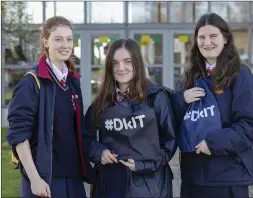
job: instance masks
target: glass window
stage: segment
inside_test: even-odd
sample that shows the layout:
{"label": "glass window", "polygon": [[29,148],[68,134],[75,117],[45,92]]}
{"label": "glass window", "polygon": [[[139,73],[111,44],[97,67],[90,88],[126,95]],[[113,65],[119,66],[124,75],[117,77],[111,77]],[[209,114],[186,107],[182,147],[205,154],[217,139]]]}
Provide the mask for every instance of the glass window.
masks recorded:
{"label": "glass window", "polygon": [[[77,67],[80,67],[81,51],[81,41],[80,36],[79,34],[75,34],[73,35],[74,51],[75,63]],[[80,69],[78,70],[79,72],[80,74]]]}
{"label": "glass window", "polygon": [[198,21],[199,20],[201,16],[207,13],[208,13],[208,2],[194,2],[195,4],[195,21]]}
{"label": "glass window", "polygon": [[31,65],[36,64],[40,56],[40,29],[36,30],[22,29],[22,31],[26,34],[18,38],[17,35],[10,34],[4,37],[6,39],[4,40],[5,46],[5,60],[6,64],[25,65]]}
{"label": "glass window", "polygon": [[184,64],[187,62],[188,56],[189,51],[192,46],[193,42],[193,37],[192,35],[182,34],[175,34],[174,37],[174,64],[186,65]]}
{"label": "glass window", "polygon": [[213,12],[221,16],[224,20],[228,21],[228,16],[229,2],[210,2],[211,4],[211,12]]}
{"label": "glass window", "polygon": [[170,22],[175,23],[182,22],[186,22],[188,23],[193,22],[193,2],[179,2],[173,1],[175,2],[170,2]]}
{"label": "glass window", "polygon": [[103,76],[104,68],[102,67],[98,68],[92,68],[92,75],[91,82],[92,96],[92,100],[94,99],[96,95],[100,85],[101,85],[102,80]]}
{"label": "glass window", "polygon": [[232,32],[233,34],[235,45],[239,53],[241,60],[242,60],[246,62],[248,62],[248,31],[246,30],[233,30]]}
{"label": "glass window", "polygon": [[229,22],[247,22],[249,19],[249,2],[229,2],[229,11],[230,15],[229,18]]}
{"label": "glass window", "polygon": [[42,23],[43,19],[43,13],[42,2],[26,2],[27,4],[27,13],[31,18],[31,23]]}
{"label": "glass window", "polygon": [[151,2],[147,1],[145,2],[129,2],[128,5],[129,14],[128,15],[128,22],[131,23],[166,23],[167,21],[167,2]]}
{"label": "glass window", "polygon": [[102,65],[105,63],[106,53],[107,50],[110,44],[114,41],[120,38],[120,35],[102,35],[100,36],[96,36],[92,37],[92,44],[91,48],[92,56],[92,65]]}
{"label": "glass window", "polygon": [[62,16],[66,18],[74,23],[84,23],[84,2],[56,2],[56,15]]}
{"label": "glass window", "polygon": [[87,2],[87,22],[90,23],[123,23],[124,21],[124,11],[123,2]]}
{"label": "glass window", "polygon": [[145,64],[162,64],[163,62],[163,35],[159,34],[135,34],[134,37],[135,40],[139,43],[141,50],[143,58]]}
{"label": "glass window", "polygon": [[32,2],[12,1],[3,1],[5,2],[1,2],[1,6],[2,16],[7,24],[19,24],[38,23],[42,23],[42,2]]}
{"label": "glass window", "polygon": [[46,6],[45,8],[46,12],[46,19],[50,18],[54,16],[54,12],[55,4],[57,2],[45,2],[45,6]]}

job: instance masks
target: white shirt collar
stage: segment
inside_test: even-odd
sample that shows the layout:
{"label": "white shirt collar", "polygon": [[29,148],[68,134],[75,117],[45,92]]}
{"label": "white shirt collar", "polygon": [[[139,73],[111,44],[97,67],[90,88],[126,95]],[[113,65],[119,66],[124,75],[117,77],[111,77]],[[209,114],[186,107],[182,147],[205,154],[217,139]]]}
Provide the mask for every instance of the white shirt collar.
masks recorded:
{"label": "white shirt collar", "polygon": [[46,61],[47,63],[50,67],[59,81],[64,80],[64,82],[66,81],[68,73],[68,69],[65,63],[64,64],[63,68],[61,69],[63,70],[58,69],[58,67],[56,67],[47,57]]}
{"label": "white shirt collar", "polygon": [[206,62],[206,71],[209,67],[212,71],[216,66],[216,63],[212,64],[210,64]]}

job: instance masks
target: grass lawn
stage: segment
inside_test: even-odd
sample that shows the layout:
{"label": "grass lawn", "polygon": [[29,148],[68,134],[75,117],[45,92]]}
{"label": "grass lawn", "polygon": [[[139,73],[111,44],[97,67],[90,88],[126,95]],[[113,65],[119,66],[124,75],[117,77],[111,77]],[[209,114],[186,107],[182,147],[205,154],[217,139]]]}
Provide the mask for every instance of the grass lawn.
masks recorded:
{"label": "grass lawn", "polygon": [[6,130],[8,129],[4,128],[1,128],[1,143],[2,143],[1,147],[2,169],[1,171],[2,175],[2,184],[1,188],[2,196],[0,197],[19,197],[20,193],[20,173],[18,169],[15,169],[15,165],[11,162],[10,148],[6,141],[5,136]]}

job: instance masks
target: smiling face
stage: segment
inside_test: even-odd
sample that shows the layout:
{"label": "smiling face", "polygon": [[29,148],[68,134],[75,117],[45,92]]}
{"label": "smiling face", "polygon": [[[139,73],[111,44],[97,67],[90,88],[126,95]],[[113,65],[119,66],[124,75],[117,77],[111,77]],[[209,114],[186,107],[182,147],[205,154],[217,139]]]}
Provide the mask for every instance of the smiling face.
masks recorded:
{"label": "smiling face", "polygon": [[211,25],[208,25],[201,27],[198,32],[197,38],[197,42],[199,50],[202,55],[207,61],[210,64],[216,63],[216,61],[222,50],[223,50],[224,46],[227,42],[227,41],[224,37],[221,32],[217,27]]}
{"label": "smiling face", "polygon": [[71,29],[67,26],[59,26],[55,28],[53,28],[53,32],[52,30],[48,39],[43,38],[44,45],[48,50],[49,56],[51,61],[57,65],[60,64],[65,61],[69,58],[72,52],[73,48],[73,34]]}
{"label": "smiling face", "polygon": [[134,71],[130,54],[124,47],[123,47],[116,50],[114,56],[113,65],[114,77],[115,79],[118,83],[119,88],[124,91],[127,89],[130,82],[133,79],[134,75]]}

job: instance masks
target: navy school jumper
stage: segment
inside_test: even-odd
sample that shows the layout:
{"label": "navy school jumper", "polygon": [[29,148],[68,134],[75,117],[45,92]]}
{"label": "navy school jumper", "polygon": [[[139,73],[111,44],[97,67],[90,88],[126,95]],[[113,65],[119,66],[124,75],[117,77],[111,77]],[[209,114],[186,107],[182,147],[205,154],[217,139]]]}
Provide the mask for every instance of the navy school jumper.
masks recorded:
{"label": "navy school jumper", "polygon": [[[30,143],[33,160],[40,176],[50,185],[52,177],[52,147],[53,127],[55,96],[56,85],[49,74],[46,62],[46,57],[42,56],[39,61],[38,65],[35,69],[36,74],[40,81],[40,90],[38,87],[37,83],[32,75],[26,75],[17,85],[13,93],[13,99],[9,102],[8,114],[9,128],[6,137],[8,142],[12,147],[13,152],[16,158],[19,159],[15,149],[16,145],[28,139]],[[69,71],[69,75],[70,83],[74,92],[78,97],[74,99],[76,110],[76,130],[78,146],[80,157],[83,180],[88,183],[93,183],[94,177],[93,170],[88,159],[88,153],[84,150],[83,139],[84,122],[83,115],[83,110],[82,95],[80,87],[80,76],[72,71]],[[26,176],[25,170],[20,162],[19,164],[23,175]]]}
{"label": "navy school jumper", "polygon": [[[194,184],[205,186],[247,186],[253,184],[253,77],[248,68],[243,65],[239,73],[235,78],[232,84],[229,88],[224,89],[222,94],[215,94],[216,99],[221,113],[222,129],[211,131],[206,138],[206,142],[212,154],[211,156],[203,154],[189,153],[182,153],[181,158],[181,175],[183,183]],[[188,105],[185,103],[183,95],[184,91],[181,87],[174,95],[173,100],[177,115],[177,123],[180,125]],[[208,83],[212,84],[212,79],[210,75],[207,79]]]}

